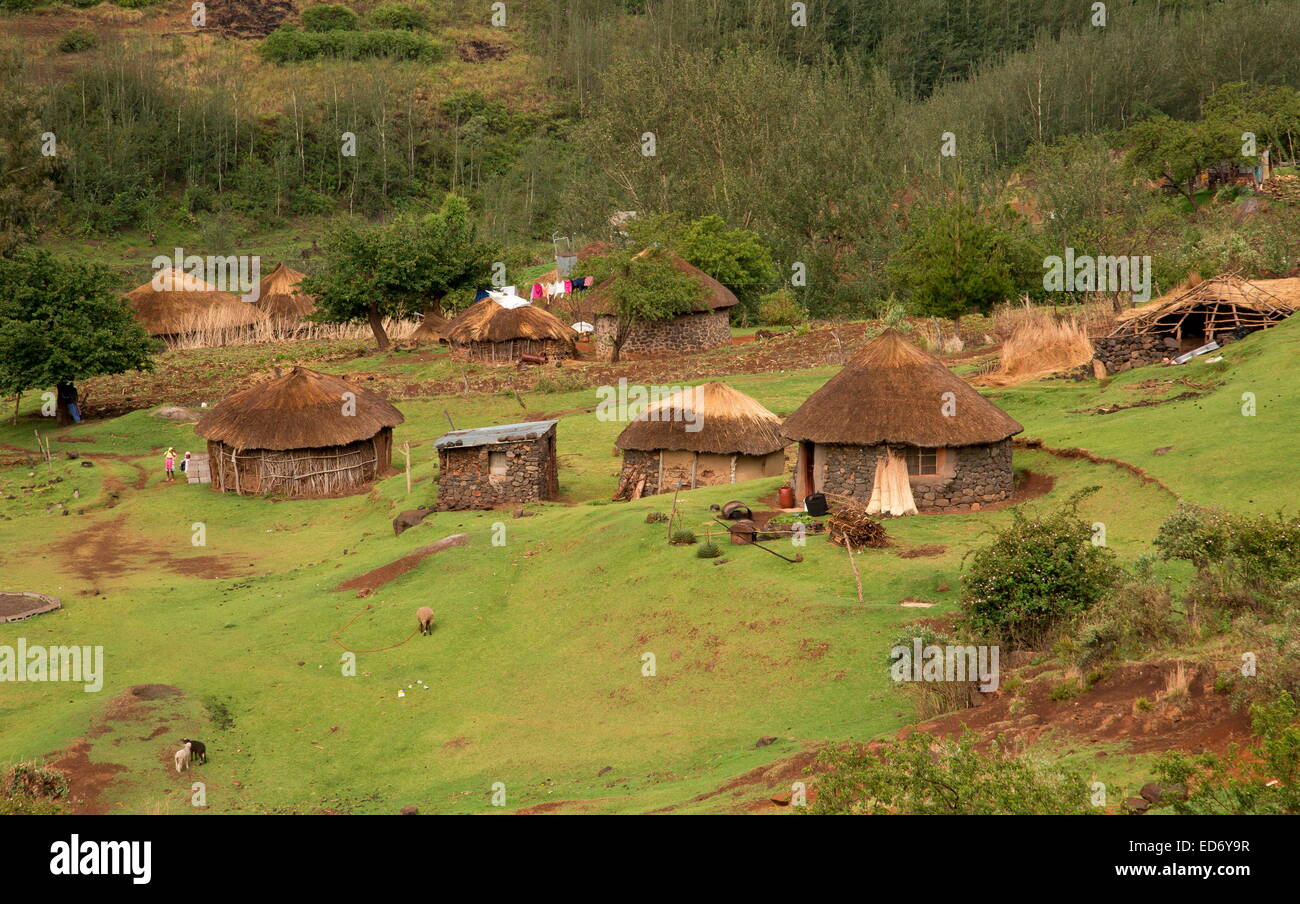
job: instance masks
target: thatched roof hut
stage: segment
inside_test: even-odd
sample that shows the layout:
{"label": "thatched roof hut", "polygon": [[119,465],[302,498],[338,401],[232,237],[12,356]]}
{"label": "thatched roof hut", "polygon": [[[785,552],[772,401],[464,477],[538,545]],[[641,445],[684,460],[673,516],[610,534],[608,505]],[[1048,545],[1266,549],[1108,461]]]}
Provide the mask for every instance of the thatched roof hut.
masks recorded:
{"label": "thatched roof hut", "polygon": [[420,324],[410,337],[412,341],[421,342],[446,342],[446,332],[449,322],[446,318],[432,309],[427,309],[424,313]]}
{"label": "thatched roof hut", "polygon": [[752,398],[720,382],[710,382],[698,387],[688,387],[649,405],[621,432],[615,446],[623,451],[623,466],[617,498],[633,498],[676,489],[715,485],[780,475],[784,469],[784,449],[788,442],[781,435],[779,417]]}
{"label": "thatched roof hut", "polygon": [[[738,303],[738,299],[726,286],[678,256],[665,252],[669,264],[697,282],[698,290],[690,311],[671,319],[620,324],[612,300],[612,287],[620,277],[616,275],[605,280],[586,293],[579,308],[584,319],[594,319],[595,350],[598,357],[612,359],[617,345],[619,353],[689,353],[727,345],[731,342],[729,309]],[[644,249],[637,257],[649,255],[655,249]],[[626,332],[619,343],[620,327]]]}
{"label": "thatched roof hut", "polygon": [[858,352],[843,369],[809,397],[782,425],[782,436],[801,443],[793,482],[802,495],[821,491],[869,500],[877,489],[875,477],[878,467],[896,460],[907,467],[901,482],[912,485],[918,508],[966,510],[1009,497],[1013,488],[1010,437],[1022,431],[1021,425],[974,390],[937,359],[889,329]]}
{"label": "thatched roof hut", "polygon": [[[150,334],[156,336],[177,336],[201,331],[245,328],[266,320],[266,315],[253,304],[243,302],[235,295],[220,290],[214,285],[184,272],[169,268],[158,272],[154,279],[128,292],[125,296],[135,316]],[[161,290],[154,288],[155,281],[168,288]]]}
{"label": "thatched roof hut", "polygon": [[281,261],[271,273],[261,281],[257,306],[276,323],[283,326],[295,325],[316,311],[316,300],[314,296],[302,292],[298,284],[306,275],[290,268]]}
{"label": "thatched roof hut", "polygon": [[[1295,292],[1290,280],[1247,281],[1234,274],[1222,274],[1118,315],[1118,324],[1107,338],[1143,335],[1169,335],[1182,344],[1198,346],[1215,340],[1216,336],[1242,330],[1247,332],[1267,327],[1288,316],[1294,310]],[[1283,288],[1285,299],[1264,286],[1268,282],[1289,284]]]}
{"label": "thatched roof hut", "polygon": [[363,488],[390,469],[392,428],[404,421],[400,412],[380,395],[338,377],[295,366],[291,371],[229,396],[200,419],[195,431],[207,440],[213,488],[221,491],[299,497],[328,496]]}
{"label": "thatched roof hut", "polygon": [[455,356],[470,358],[488,363],[516,363],[522,354],[545,355],[552,358],[573,357],[576,332],[554,315],[517,297],[494,295],[475,303],[452,320],[445,328],[445,337]]}

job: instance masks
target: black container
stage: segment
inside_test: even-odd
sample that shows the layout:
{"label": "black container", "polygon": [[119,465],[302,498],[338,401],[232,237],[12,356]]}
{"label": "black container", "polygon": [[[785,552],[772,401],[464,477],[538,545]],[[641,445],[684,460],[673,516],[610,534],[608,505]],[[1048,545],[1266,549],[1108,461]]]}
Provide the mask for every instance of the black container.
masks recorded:
{"label": "black container", "polygon": [[821,493],[815,493],[809,495],[804,498],[804,507],[806,512],[810,515],[816,517],[825,516],[828,512],[828,508],[825,496]]}

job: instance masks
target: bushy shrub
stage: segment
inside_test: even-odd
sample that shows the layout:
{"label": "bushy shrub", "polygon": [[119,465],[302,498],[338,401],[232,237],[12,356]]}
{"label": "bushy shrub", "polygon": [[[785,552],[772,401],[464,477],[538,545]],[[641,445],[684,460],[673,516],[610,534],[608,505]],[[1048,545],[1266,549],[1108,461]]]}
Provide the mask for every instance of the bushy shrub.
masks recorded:
{"label": "bushy shrub", "polygon": [[61,53],[76,53],[98,46],[99,40],[96,33],[86,28],[72,28],[62,35],[57,46]]}
{"label": "bushy shrub", "polygon": [[715,558],[719,556],[721,551],[717,544],[710,540],[699,546],[696,552],[696,556],[702,558]]}
{"label": "bushy shrub", "polygon": [[1087,669],[1118,655],[1143,653],[1160,644],[1179,640],[1183,633],[1181,620],[1174,609],[1174,599],[1168,584],[1153,578],[1148,574],[1139,574],[1123,580],[1107,595],[1103,601],[1085,616],[1077,636],[1079,669]]}
{"label": "bushy shrub", "polygon": [[790,289],[784,288],[759,298],[759,321],[766,326],[795,326],[806,321],[807,315],[798,303]]}
{"label": "bushy shrub", "polygon": [[263,40],[258,49],[263,58],[276,63],[300,62],[321,57],[331,57],[353,60],[380,57],[398,59],[428,61],[439,59],[445,51],[445,46],[425,35],[401,30],[305,32],[291,25],[282,25]]}
{"label": "bushy shrub", "polygon": [[1272,605],[1286,595],[1283,589],[1300,577],[1300,518],[1281,514],[1256,516],[1235,515],[1213,508],[1203,508],[1183,503],[1162,524],[1153,543],[1164,559],[1189,560],[1198,570],[1203,589],[1216,590],[1230,605],[1219,606],[1230,611],[1248,606],[1261,607]]}
{"label": "bushy shrub", "polygon": [[1092,525],[1076,515],[1079,502],[1098,488],[1091,487],[1073,495],[1058,510],[1032,517],[1014,509],[1012,524],[996,532],[992,542],[973,551],[970,569],[963,578],[962,606],[974,632],[1000,638],[1012,648],[1038,645],[1062,619],[1082,613],[1100,601],[1121,574],[1110,549],[1092,544]]}
{"label": "bushy shrub", "polygon": [[358,29],[359,16],[348,7],[338,4],[318,4],[305,8],[301,14],[302,25],[307,30],[313,32],[348,31]]}
{"label": "bushy shrub", "polygon": [[687,529],[678,529],[673,532],[671,538],[672,543],[680,545],[687,545],[694,544],[697,540],[695,533]]}
{"label": "bushy shrub", "polygon": [[819,764],[826,770],[817,783],[817,800],[807,809],[811,814],[1012,815],[1083,815],[1101,812],[1091,806],[1088,786],[1081,774],[1003,753],[995,743],[988,754],[976,749],[973,735],[955,743],[919,731],[900,741],[885,742],[871,752],[832,747],[819,756]]}
{"label": "bushy shrub", "polygon": [[427,27],[428,18],[425,10],[410,5],[399,3],[391,3],[377,7],[368,14],[367,23],[371,28],[397,30],[422,30]]}
{"label": "bushy shrub", "polygon": [[16,764],[4,775],[0,787],[0,815],[54,815],[67,812],[66,800],[70,785],[65,775],[38,762]]}

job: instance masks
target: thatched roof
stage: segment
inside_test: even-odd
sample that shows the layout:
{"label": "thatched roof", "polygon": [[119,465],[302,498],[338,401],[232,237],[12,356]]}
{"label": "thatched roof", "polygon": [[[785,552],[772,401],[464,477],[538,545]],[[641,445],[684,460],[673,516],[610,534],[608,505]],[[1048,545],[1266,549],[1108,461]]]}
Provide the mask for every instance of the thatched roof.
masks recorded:
{"label": "thatched roof", "polygon": [[1293,311],[1300,309],[1300,278],[1293,277],[1274,279],[1257,279],[1252,281],[1255,286],[1273,297],[1273,303],[1277,306]]}
{"label": "thatched roof", "polygon": [[169,268],[158,273],[160,284],[172,286],[168,291],[155,290],[152,280],[125,294],[136,318],[152,336],[179,335],[205,329],[221,329],[251,325],[266,319],[266,315],[253,304],[243,302],[233,294],[218,290],[216,286],[196,277]]}
{"label": "thatched roof", "polygon": [[298,322],[314,312],[316,308],[316,298],[301,291],[298,284],[306,275],[290,268],[282,262],[260,283],[260,293],[256,304],[259,309],[276,320]]}
{"label": "thatched roof", "polygon": [[[840,372],[815,392],[784,422],[781,433],[789,439],[833,444],[860,445],[896,443],[927,447],[946,447],[985,444],[1001,441],[1022,431],[1023,427],[951,372],[941,361],[914,345],[893,330],[887,330],[858,352]],[[952,416],[945,415],[945,404],[951,402]]]}
{"label": "thatched roof", "polygon": [[419,342],[437,342],[446,338],[446,331],[449,321],[431,308],[424,312],[420,325],[410,336],[411,340]]}
{"label": "thatched roof", "polygon": [[[617,448],[646,451],[677,450],[723,454],[766,455],[780,450],[789,443],[781,435],[779,417],[752,398],[720,382],[709,382],[700,387],[689,387],[647,408],[624,429],[616,441]],[[698,430],[686,429],[698,425]]]}
{"label": "thatched roof", "polygon": [[[1110,336],[1173,332],[1190,313],[1205,314],[1207,329],[1214,332],[1226,332],[1241,326],[1252,328],[1268,325],[1289,315],[1294,308],[1293,304],[1264,287],[1264,282],[1291,283],[1291,280],[1247,281],[1234,274],[1223,274],[1171,293],[1144,305],[1125,311],[1117,317],[1118,324]],[[1283,291],[1294,293],[1294,288],[1288,285]]]}
{"label": "thatched roof", "polygon": [[[387,427],[393,427],[403,422],[403,415],[384,398],[369,390],[336,376],[320,373],[301,367],[295,367],[287,373],[227,397],[201,419],[195,429],[203,438],[223,443],[237,450],[253,449],[286,450],[319,448],[344,445],[371,438]],[[354,393],[355,405],[349,407],[347,393]]]}
{"label": "thatched roof", "polygon": [[444,334],[448,341],[455,344],[467,344],[473,342],[505,342],[518,339],[540,340],[554,340],[571,343],[576,337],[576,332],[554,315],[532,304],[506,308],[490,297],[473,304],[447,324]]}
{"label": "thatched roof", "polygon": [[[667,259],[675,269],[694,278],[699,286],[699,293],[693,304],[694,312],[705,312],[729,308],[738,303],[737,297],[725,286],[701,270],[675,255],[668,253]],[[605,280],[589,291],[583,304],[597,314],[609,314],[613,312],[613,307],[609,297],[609,288],[619,277],[615,276]],[[652,249],[646,249],[635,255],[639,258],[651,253]]]}

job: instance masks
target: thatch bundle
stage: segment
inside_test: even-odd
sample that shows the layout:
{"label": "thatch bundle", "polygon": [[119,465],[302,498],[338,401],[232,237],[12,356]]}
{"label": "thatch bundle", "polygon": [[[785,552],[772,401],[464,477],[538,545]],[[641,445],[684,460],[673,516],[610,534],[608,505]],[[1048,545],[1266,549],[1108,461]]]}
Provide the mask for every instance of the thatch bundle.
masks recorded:
{"label": "thatch bundle", "polygon": [[[646,408],[625,428],[616,441],[617,448],[646,451],[669,450],[762,456],[781,450],[788,444],[780,433],[781,420],[756,400],[717,381],[682,390]],[[697,424],[700,429],[687,429]]]}
{"label": "thatch bundle", "polygon": [[554,315],[529,303],[507,306],[490,297],[473,304],[445,326],[445,337],[455,353],[488,362],[506,363],[518,360],[521,354],[543,354],[553,357],[571,357],[574,353],[575,331]]}
{"label": "thatch bundle", "polygon": [[[1238,328],[1255,329],[1269,326],[1293,312],[1294,289],[1289,285],[1282,288],[1291,301],[1285,300],[1260,284],[1267,281],[1247,281],[1234,274],[1224,274],[1171,293],[1150,303],[1127,311],[1118,316],[1118,326],[1110,333],[1112,337],[1155,333],[1181,335],[1186,324],[1192,333],[1210,338],[1217,334],[1232,332]],[[1284,282],[1290,284],[1289,279],[1268,282]]]}
{"label": "thatch bundle", "polygon": [[237,297],[199,278],[174,269],[169,268],[159,272],[155,278],[168,289],[162,290],[154,289],[154,279],[125,294],[135,316],[150,334],[156,336],[173,336],[202,331],[231,330],[252,326],[266,320],[266,315],[253,304],[243,302]]}
{"label": "thatch bundle", "polygon": [[[693,301],[693,311],[698,313],[730,308],[738,303],[736,296],[725,286],[701,270],[675,255],[667,252],[667,260],[675,269],[692,277],[699,286],[699,294]],[[585,305],[597,314],[612,314],[614,310],[610,295],[610,286],[620,277],[616,275],[600,283],[586,294]],[[648,248],[637,254],[638,258],[651,254],[655,249]]]}
{"label": "thatch bundle", "polygon": [[858,352],[840,372],[815,392],[784,423],[781,433],[788,439],[818,443],[862,446],[889,443],[928,447],[950,447],[1001,442],[1024,428],[950,371],[942,362],[912,344],[894,330],[887,330]]}
{"label": "thatch bundle", "polygon": [[299,284],[306,274],[289,268],[282,261],[260,284],[260,294],[256,303],[258,308],[279,325],[284,326],[296,325],[316,310],[316,298],[301,291]]}
{"label": "thatch bundle", "polygon": [[366,485],[389,470],[393,427],[403,422],[403,415],[381,396],[337,377],[297,367],[288,373],[229,396],[201,419],[195,431],[207,440],[213,489],[241,493],[298,496],[324,496],[351,491]]}
{"label": "thatch bundle", "polygon": [[1008,339],[1001,345],[999,369],[984,378],[987,383],[998,386],[1008,386],[1087,364],[1093,358],[1094,350],[1084,323],[1076,317],[1058,318],[1049,309],[1031,308],[1019,322]]}

